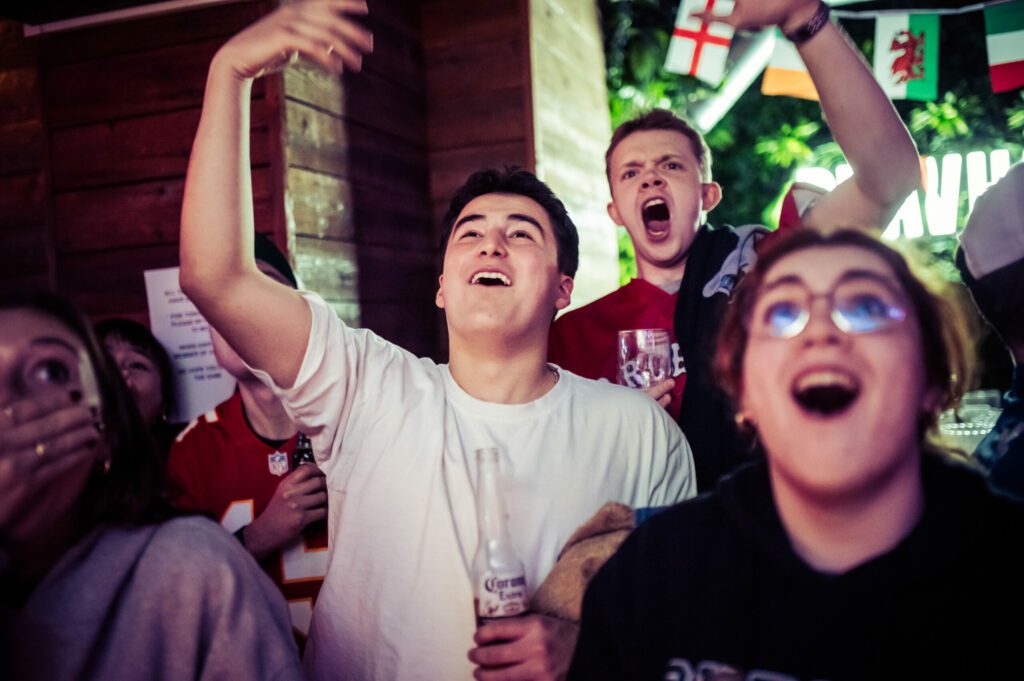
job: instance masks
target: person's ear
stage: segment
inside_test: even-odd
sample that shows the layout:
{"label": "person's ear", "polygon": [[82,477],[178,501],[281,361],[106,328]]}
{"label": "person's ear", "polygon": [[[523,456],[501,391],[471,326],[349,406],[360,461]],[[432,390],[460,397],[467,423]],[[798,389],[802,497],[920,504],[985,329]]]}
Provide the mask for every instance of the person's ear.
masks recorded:
{"label": "person's ear", "polygon": [[615,201],[610,201],[607,205],[607,211],[609,216],[613,223],[619,226],[624,226],[624,223],[614,202]]}
{"label": "person's ear", "polygon": [[571,294],[574,286],[574,282],[573,278],[561,273],[555,303],[556,310],[561,310],[568,306],[571,301]]}
{"label": "person's ear", "polygon": [[435,300],[435,304],[439,309],[444,309],[445,305],[444,301],[443,288],[444,274],[442,273],[438,278],[438,290],[436,294]]}
{"label": "person's ear", "polygon": [[702,212],[707,213],[714,209],[720,202],[722,198],[722,188],[716,181],[702,183]]}

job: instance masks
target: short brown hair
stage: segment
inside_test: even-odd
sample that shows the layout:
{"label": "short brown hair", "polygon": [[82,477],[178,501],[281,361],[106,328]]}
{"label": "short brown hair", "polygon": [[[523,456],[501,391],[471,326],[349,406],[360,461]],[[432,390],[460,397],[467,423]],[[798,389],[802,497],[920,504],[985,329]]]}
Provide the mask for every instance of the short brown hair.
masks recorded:
{"label": "short brown hair", "polygon": [[933,413],[927,414],[919,426],[923,446],[925,434],[935,429],[940,411],[955,405],[973,378],[974,365],[969,354],[970,334],[964,311],[950,285],[922,268],[912,266],[902,254],[862,230],[845,229],[826,234],[810,228],[794,230],[784,235],[773,236],[754,267],[739,285],[722,321],[714,363],[714,368],[721,388],[737,403],[742,389],[742,362],[749,339],[748,322],[754,306],[759,298],[764,277],[774,264],[787,255],[813,247],[853,246],[878,255],[889,265],[910,300],[919,324],[927,385],[938,390],[942,398],[941,403]]}
{"label": "short brown hair", "polygon": [[712,159],[711,152],[702,135],[686,121],[680,118],[670,111],[663,109],[653,109],[618,126],[614,132],[605,155],[606,169],[606,175],[610,183],[611,178],[610,159],[616,147],[627,137],[636,132],[655,130],[666,130],[678,132],[686,137],[690,142],[695,156],[699,164],[702,182],[710,182],[712,178]]}

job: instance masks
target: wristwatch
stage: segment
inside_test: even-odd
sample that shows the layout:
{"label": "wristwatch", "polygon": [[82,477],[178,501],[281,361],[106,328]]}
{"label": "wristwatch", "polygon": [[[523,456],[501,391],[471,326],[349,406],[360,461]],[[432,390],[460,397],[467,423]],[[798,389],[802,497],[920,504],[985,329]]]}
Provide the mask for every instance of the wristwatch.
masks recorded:
{"label": "wristwatch", "polygon": [[807,23],[791,32],[782,34],[794,44],[799,45],[805,42],[815,35],[828,23],[831,11],[829,5],[821,1],[815,14],[809,19]]}

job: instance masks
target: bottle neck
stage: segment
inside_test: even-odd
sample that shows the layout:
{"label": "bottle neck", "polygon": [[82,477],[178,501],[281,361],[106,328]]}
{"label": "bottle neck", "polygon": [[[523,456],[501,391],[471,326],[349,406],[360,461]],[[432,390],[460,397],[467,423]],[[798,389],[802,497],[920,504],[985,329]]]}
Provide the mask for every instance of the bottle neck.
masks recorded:
{"label": "bottle neck", "polygon": [[476,501],[479,531],[481,540],[508,538],[508,531],[500,473],[497,461],[482,461],[479,463],[477,497]]}

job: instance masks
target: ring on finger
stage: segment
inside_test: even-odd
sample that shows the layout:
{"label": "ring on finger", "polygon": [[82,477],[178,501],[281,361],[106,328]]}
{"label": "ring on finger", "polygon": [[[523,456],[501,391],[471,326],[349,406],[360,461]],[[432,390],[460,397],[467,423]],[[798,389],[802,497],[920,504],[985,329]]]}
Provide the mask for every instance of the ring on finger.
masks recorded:
{"label": "ring on finger", "polygon": [[34,450],[36,455],[41,458],[45,457],[46,449],[45,444],[41,441],[35,444]]}

